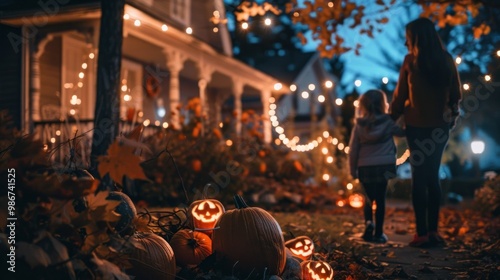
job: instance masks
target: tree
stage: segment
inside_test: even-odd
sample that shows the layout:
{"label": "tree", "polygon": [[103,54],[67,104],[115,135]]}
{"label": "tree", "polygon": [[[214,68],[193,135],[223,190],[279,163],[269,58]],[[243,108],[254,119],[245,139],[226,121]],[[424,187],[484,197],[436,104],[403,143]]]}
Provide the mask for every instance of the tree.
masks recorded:
{"label": "tree", "polygon": [[119,98],[118,94],[120,87],[120,77],[123,31],[123,17],[125,0],[101,0],[101,18],[98,59],[98,69],[96,101],[94,120],[94,127],[91,157],[91,169],[95,171],[97,164],[97,156],[101,155],[105,155],[108,148],[118,134],[119,128]]}
{"label": "tree", "polygon": [[[356,30],[360,33],[373,38],[375,33],[381,31],[381,25],[388,22],[392,11],[400,5],[415,3],[421,6],[423,10],[421,16],[431,18],[441,29],[448,25],[454,26],[467,24],[471,18],[477,17],[481,12],[490,13],[490,8],[495,9],[500,8],[500,2],[493,0],[409,0],[404,1],[386,0],[377,0],[374,5],[363,5],[367,3],[355,0],[328,0],[302,1],[293,0],[287,7],[287,13],[291,13],[293,22],[306,25],[312,33],[312,38],[318,41],[318,50],[322,56],[329,58],[353,50],[358,54],[361,46],[358,42],[355,46],[346,46],[344,37],[338,33],[340,28],[346,26]],[[476,22],[472,29],[475,39],[489,34],[491,30],[490,23],[495,20],[495,15],[491,12],[491,16],[486,18],[482,21]],[[307,41],[303,33],[298,33],[304,43]]]}

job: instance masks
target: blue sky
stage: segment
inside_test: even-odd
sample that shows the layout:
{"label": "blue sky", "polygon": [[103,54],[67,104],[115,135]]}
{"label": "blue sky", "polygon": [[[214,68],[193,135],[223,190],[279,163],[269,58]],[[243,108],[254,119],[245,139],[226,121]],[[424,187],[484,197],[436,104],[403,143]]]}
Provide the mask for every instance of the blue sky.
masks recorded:
{"label": "blue sky", "polygon": [[[402,62],[407,51],[404,45],[405,24],[418,17],[421,11],[419,7],[415,5],[409,11],[404,6],[400,5],[379,16],[387,16],[390,21],[386,24],[380,25],[382,32],[374,34],[374,39],[364,35],[360,35],[358,30],[347,27],[349,23],[338,31],[346,40],[346,45],[354,46],[359,42],[362,46],[359,57],[353,51],[340,55],[345,63],[345,72],[342,78],[340,93],[349,93],[355,88],[354,81],[359,78],[362,82],[357,91],[361,93],[373,88],[380,87],[379,83],[383,77],[388,77],[390,81],[396,82],[398,77],[398,73],[396,69],[390,69],[379,63],[377,60],[382,59],[381,51],[384,47],[396,60]],[[317,45],[310,39],[308,44],[303,47],[308,51],[314,51]],[[308,34],[309,39],[311,34]],[[377,83],[372,82],[377,80]],[[367,14],[369,12],[367,7]]]}

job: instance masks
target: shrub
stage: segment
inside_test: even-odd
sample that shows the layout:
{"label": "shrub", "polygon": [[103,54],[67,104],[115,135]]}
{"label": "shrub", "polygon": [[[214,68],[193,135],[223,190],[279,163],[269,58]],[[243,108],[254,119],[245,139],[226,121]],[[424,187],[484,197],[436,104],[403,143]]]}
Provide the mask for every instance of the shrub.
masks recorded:
{"label": "shrub", "polygon": [[496,176],[496,177],[490,180],[486,181],[484,185],[480,188],[475,191],[474,196],[474,202],[473,204],[475,208],[485,214],[497,216],[500,215],[500,176]]}

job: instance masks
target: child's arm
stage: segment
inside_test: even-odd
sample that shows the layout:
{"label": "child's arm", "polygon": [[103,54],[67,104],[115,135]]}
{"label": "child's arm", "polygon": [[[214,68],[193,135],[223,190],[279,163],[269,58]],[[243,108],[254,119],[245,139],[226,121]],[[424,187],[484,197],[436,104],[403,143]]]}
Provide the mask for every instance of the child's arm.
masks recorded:
{"label": "child's arm", "polygon": [[405,130],[405,129],[396,123],[393,123],[392,127],[391,128],[391,134],[394,136],[400,137],[404,137],[406,135]]}
{"label": "child's arm", "polygon": [[349,144],[349,160],[350,174],[354,179],[358,178],[357,173],[358,154],[359,152],[359,137],[357,131],[357,125],[355,125],[352,130],[350,139]]}

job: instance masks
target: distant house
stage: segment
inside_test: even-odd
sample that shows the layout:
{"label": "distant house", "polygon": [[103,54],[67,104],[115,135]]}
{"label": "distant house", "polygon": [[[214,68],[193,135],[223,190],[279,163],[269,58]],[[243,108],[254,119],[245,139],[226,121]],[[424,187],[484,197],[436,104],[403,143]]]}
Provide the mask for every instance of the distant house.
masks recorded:
{"label": "distant house", "polygon": [[[144,123],[150,127],[179,126],[178,108],[192,98],[200,97],[209,124],[219,124],[221,105],[228,98],[233,97],[236,120],[241,120],[242,96],[257,98],[267,113],[269,98],[276,93],[273,86],[280,81],[233,58],[231,41],[226,26],[209,20],[215,16],[225,18],[223,0],[194,1],[190,0],[127,0],[124,13],[121,82],[121,104],[120,112],[123,124]],[[91,130],[95,107],[96,76],[100,22],[100,1],[94,0],[69,1],[65,0],[25,0],[21,1],[1,1],[0,6],[0,37],[5,38],[0,41],[2,53],[0,68],[0,108],[9,109],[19,127],[28,132],[37,132],[45,143],[50,146],[71,136],[77,130],[81,132]],[[271,126],[268,120],[264,122],[264,137],[266,142],[271,142]]]}
{"label": "distant house", "polygon": [[[283,90],[290,94],[282,95],[276,103],[277,107],[276,115],[280,125],[286,130],[289,137],[297,136],[301,139],[310,139],[321,129],[334,125],[337,112],[334,107],[336,96],[335,86],[338,82],[336,77],[328,71],[323,61],[317,52],[302,52],[298,50],[285,52],[280,55],[258,57],[249,59],[248,64],[280,80],[287,87]],[[307,92],[307,98],[302,96],[302,92]]]}

